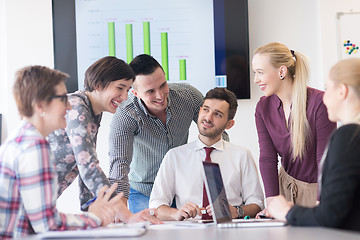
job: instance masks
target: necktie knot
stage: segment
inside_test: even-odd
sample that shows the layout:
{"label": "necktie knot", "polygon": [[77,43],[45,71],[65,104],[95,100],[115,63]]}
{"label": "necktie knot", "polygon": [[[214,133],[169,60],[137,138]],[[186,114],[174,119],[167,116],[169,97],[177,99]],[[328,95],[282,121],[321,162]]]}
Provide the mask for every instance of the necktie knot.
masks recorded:
{"label": "necktie knot", "polygon": [[212,162],[211,161],[210,155],[211,153],[215,148],[211,147],[210,147],[204,147],[206,154],[205,162],[206,161]]}

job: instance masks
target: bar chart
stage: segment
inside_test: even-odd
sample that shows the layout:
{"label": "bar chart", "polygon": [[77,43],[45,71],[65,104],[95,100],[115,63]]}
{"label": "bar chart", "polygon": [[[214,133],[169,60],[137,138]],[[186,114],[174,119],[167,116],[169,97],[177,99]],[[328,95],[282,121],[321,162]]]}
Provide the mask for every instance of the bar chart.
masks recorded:
{"label": "bar chart", "polygon": [[89,65],[98,59],[105,56],[115,56],[129,63],[136,56],[144,53],[153,56],[163,67],[166,79],[170,82],[186,82],[198,88],[201,92],[206,93],[210,88],[215,87],[214,50],[213,1],[203,0],[197,0],[195,5],[192,0],[176,1],[156,0],[152,1],[138,0],[127,2],[125,8],[119,3],[123,1],[109,0],[76,0],[76,23],[79,89],[82,85],[81,78]]}

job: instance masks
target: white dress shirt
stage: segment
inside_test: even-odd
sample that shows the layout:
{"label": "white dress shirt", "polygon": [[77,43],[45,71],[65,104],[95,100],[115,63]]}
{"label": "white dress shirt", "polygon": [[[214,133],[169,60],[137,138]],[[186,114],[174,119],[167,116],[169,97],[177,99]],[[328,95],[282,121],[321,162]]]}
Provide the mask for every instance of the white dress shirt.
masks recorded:
{"label": "white dress shirt", "polygon": [[[168,151],[162,162],[156,177],[150,198],[149,208],[157,208],[162,205],[166,205],[170,206],[174,197],[175,197],[177,209],[181,208],[184,204],[190,201],[202,208],[203,192],[203,184],[202,161],[204,161],[206,156],[205,149],[206,145],[198,139],[196,141],[174,148]],[[216,148],[210,153],[211,161],[219,164],[228,200],[232,206],[239,205],[257,204],[262,210],[264,207],[264,202],[263,193],[259,182],[259,178],[255,163],[249,150],[239,146],[234,145],[222,139],[210,147]]]}

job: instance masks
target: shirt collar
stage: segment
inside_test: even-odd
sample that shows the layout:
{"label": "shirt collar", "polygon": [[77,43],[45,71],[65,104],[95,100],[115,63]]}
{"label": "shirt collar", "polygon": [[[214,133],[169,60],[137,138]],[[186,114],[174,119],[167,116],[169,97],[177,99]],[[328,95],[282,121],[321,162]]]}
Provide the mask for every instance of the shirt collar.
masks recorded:
{"label": "shirt collar", "polygon": [[282,105],[282,103],[279,97],[275,94],[272,96],[274,105],[278,108],[276,109],[280,109]]}
{"label": "shirt collar", "polygon": [[[275,94],[271,96],[273,100],[274,105],[276,106],[278,110],[282,107],[282,103],[279,97]],[[292,109],[292,104],[291,102],[290,109]]]}
{"label": "shirt collar", "polygon": [[217,142],[210,146],[205,145],[204,143],[200,141],[199,136],[196,141],[195,151],[201,150],[205,148],[203,147],[212,147],[216,149],[216,150],[223,151],[224,147],[224,140],[222,138]]}

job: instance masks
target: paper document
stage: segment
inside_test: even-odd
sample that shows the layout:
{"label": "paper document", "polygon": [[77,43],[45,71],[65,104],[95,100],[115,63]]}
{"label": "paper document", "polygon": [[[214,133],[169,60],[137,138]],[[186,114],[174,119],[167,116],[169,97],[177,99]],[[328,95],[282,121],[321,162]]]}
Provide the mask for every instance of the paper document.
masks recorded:
{"label": "paper document", "polygon": [[146,227],[142,226],[136,227],[129,227],[125,225],[121,225],[117,226],[116,225],[112,225],[108,227],[103,227],[91,229],[78,230],[62,231],[50,231],[37,235],[41,239],[59,239],[82,238],[110,238],[129,237],[140,236],[146,233]]}

